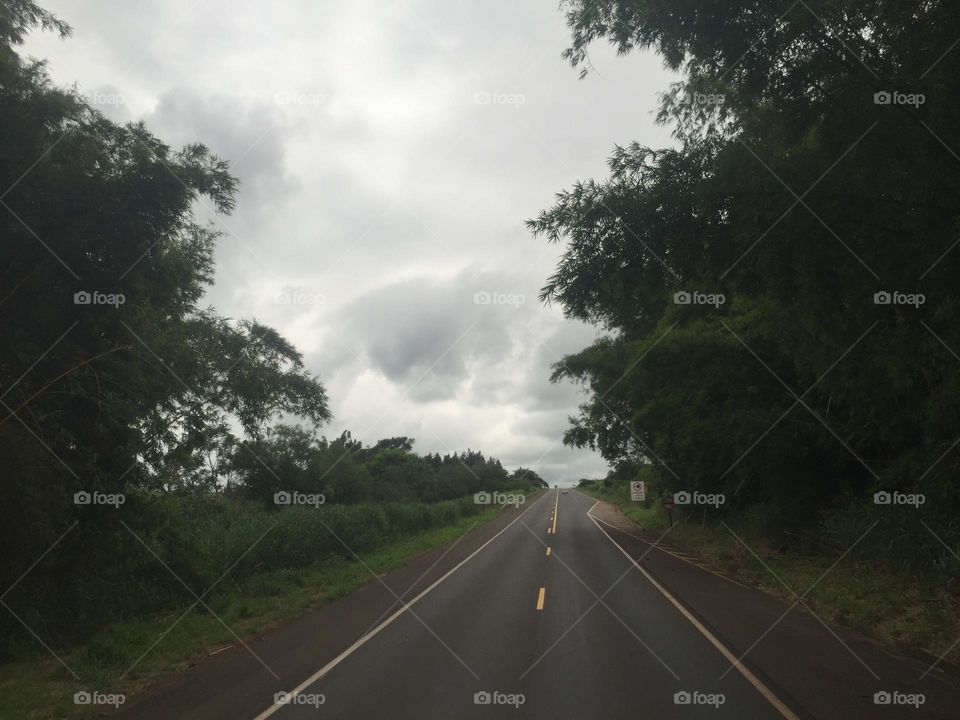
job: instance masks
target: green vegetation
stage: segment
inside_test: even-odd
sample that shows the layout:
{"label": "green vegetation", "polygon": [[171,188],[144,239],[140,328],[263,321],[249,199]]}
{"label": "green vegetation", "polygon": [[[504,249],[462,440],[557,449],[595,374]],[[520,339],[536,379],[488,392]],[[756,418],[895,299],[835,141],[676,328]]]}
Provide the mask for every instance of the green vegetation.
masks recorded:
{"label": "green vegetation", "polygon": [[[234,208],[237,183],[226,163],[197,142],[175,151],[140,123],[118,125],[97,112],[74,90],[53,87],[43,63],[17,53],[25,34],[38,27],[68,36],[70,27],[28,0],[0,0],[0,238],[0,465],[4,470],[0,487],[0,581],[5,609],[0,612],[0,660],[23,668],[52,648],[84,669],[83,681],[118,682],[115,671],[140,653],[197,592],[215,610],[250,627],[272,617],[255,598],[282,596],[285,614],[354,586],[365,574],[354,553],[385,563],[461,528],[482,509],[469,495],[544,486],[543,481],[523,468],[510,475],[497,460],[474,451],[422,456],[413,452],[413,438],[387,438],[367,447],[346,432],[331,441],[316,432],[330,417],[326,389],[304,366],[301,353],[275,330],[252,319],[230,320],[199,304],[212,281],[218,232],[197,220],[194,209],[226,214]],[[181,642],[159,648],[151,667],[182,660],[214,638],[202,614],[185,619]]]}
{"label": "green vegetation", "polygon": [[960,53],[952,52],[960,7],[950,2],[892,3],[864,0],[817,1],[793,7],[757,1],[638,3],[621,0],[569,0],[563,3],[574,40],[565,54],[574,65],[589,68],[586,50],[592,41],[607,40],[622,52],[652,47],[681,78],[663,98],[659,121],[673,129],[674,147],[659,149],[633,144],[613,149],[607,179],[579,182],[528,224],[534,234],[564,247],[557,269],[541,292],[544,301],[560,303],[568,316],[598,324],[609,332],[591,346],[555,364],[553,379],[582,383],[588,396],[564,437],[569,445],[598,449],[624,479],[642,475],[663,491],[724,495],[725,504],[697,518],[748,520],[780,549],[834,558],[858,542],[852,559],[911,578],[955,606],[960,578],[960,499],[958,493],[960,305],[953,285],[960,263],[957,250],[960,126]]}
{"label": "green vegetation", "polygon": [[[820,545],[816,537],[790,538],[771,531],[761,514],[749,511],[724,518],[725,527],[715,522],[703,522],[702,512],[691,512],[676,506],[671,514],[675,525],[664,537],[665,541],[685,548],[754,585],[791,603],[800,595],[813,588],[803,600],[822,619],[850,627],[909,653],[918,649],[937,659],[947,651],[960,633],[960,598],[936,579],[893,567],[868,553],[853,553],[831,570],[840,554]],[[595,481],[582,481],[578,489],[616,505],[640,527],[660,535],[669,529],[668,514],[656,489],[641,503],[631,502],[628,482],[610,479]]]}
{"label": "green vegetation", "polygon": [[[245,639],[320,604],[347,594],[373,580],[371,573],[383,573],[422,551],[447,543],[500,514],[500,507],[477,505],[471,498],[428,505],[411,503],[351,507],[345,513],[338,508],[295,508],[278,514],[224,499],[207,499],[203,508],[194,500],[165,499],[167,516],[178,542],[154,548],[162,559],[181,558],[191,565],[177,568],[199,596],[233,563],[228,553],[254,548],[203,600],[210,611],[199,605],[176,622],[196,599],[153,559],[157,574],[144,582],[156,583],[135,598],[143,602],[151,590],[170,598],[166,608],[109,624],[83,644],[57,650],[64,662],[83,679],[83,688],[99,687],[129,694],[160,675],[185,667],[197,655],[239,643],[235,635]],[[0,667],[0,703],[12,716],[40,720],[58,717],[92,717],[71,702],[78,684],[51,655],[37,655],[31,646],[24,646],[16,659]],[[331,529],[357,549],[359,560],[334,538]],[[144,565],[149,565],[149,554],[145,553]]]}

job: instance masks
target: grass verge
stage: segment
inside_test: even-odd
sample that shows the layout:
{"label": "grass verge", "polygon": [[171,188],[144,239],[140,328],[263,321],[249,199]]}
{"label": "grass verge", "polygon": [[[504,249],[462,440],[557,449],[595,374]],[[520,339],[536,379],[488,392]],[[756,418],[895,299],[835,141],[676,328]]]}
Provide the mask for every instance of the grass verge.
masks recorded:
{"label": "grass verge", "polygon": [[[238,643],[232,632],[199,606],[185,613],[193,598],[182,607],[136,620],[127,620],[110,625],[81,646],[55,649],[62,663],[48,653],[28,653],[11,663],[0,665],[0,706],[3,716],[39,720],[70,717],[83,719],[98,717],[103,708],[74,704],[74,693],[81,690],[122,693],[129,697],[153,681],[189,666],[191,661],[217,649]],[[503,508],[490,508],[443,526],[419,532],[381,549],[359,554],[364,564],[336,555],[299,570],[280,570],[258,573],[227,593],[204,599],[211,609],[241,638],[249,637],[324,603],[353,592],[373,579],[365,565],[378,574],[399,566],[415,555],[450,542],[500,515]],[[67,667],[83,680],[79,683]]]}
{"label": "grass verge", "polygon": [[[724,522],[730,527],[686,517],[675,508],[672,519],[678,524],[669,533],[668,542],[684,547],[760,589],[792,603],[797,599],[791,589],[823,620],[852,628],[905,654],[918,656],[931,662],[945,653],[955,675],[960,661],[960,649],[952,646],[960,635],[960,594],[933,579],[864,560],[853,555],[845,557],[838,564],[836,555],[810,554],[783,548],[775,539],[729,517]],[[604,488],[595,486],[580,488],[585,493],[614,504],[640,527],[659,534],[669,527],[667,512],[657,501],[646,506],[630,502],[627,486]]]}

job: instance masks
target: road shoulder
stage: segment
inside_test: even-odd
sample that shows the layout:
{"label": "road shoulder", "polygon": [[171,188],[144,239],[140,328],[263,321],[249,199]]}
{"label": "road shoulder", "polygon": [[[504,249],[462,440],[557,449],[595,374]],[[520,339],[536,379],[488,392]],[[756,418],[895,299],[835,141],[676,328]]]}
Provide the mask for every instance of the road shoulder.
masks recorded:
{"label": "road shoulder", "polygon": [[874,718],[881,709],[873,704],[874,692],[923,693],[927,702],[918,710],[910,706],[882,708],[883,717],[954,719],[960,693],[952,678],[935,670],[921,679],[929,665],[915,659],[902,657],[855,632],[824,623],[801,605],[792,604],[744,584],[672,545],[651,549],[657,542],[606,501],[598,501],[590,513],[622,548],[644,568],[733,653],[803,717],[828,718]]}

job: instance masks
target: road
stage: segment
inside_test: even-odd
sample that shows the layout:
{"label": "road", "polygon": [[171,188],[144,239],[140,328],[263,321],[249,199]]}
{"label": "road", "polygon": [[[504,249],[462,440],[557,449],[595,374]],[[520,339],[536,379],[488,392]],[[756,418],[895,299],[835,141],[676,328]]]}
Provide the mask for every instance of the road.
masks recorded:
{"label": "road", "polygon": [[[259,718],[497,718],[651,718],[686,717],[780,719],[784,717],[764,694],[737,670],[724,675],[732,663],[640,572],[587,514],[594,501],[581,494],[550,491],[491,542],[379,632],[323,671],[322,677],[302,684],[293,703],[268,708]],[[691,705],[677,705],[678,693],[690,693]],[[479,693],[489,693],[491,704],[478,704]]]}
{"label": "road", "polygon": [[[117,720],[210,720],[222,718],[341,720],[469,720],[475,718],[645,720],[700,718],[751,720],[949,720],[957,717],[960,694],[955,676],[931,668],[929,659],[904,658],[856,633],[828,625],[810,611],[743,584],[670,545],[669,539],[645,535],[611,506],[574,491],[550,490],[468,533],[449,546],[425,553],[349,595],[216,655],[143,694],[117,714]],[[922,705],[876,705],[877,692],[900,693],[901,698],[922,694]]]}

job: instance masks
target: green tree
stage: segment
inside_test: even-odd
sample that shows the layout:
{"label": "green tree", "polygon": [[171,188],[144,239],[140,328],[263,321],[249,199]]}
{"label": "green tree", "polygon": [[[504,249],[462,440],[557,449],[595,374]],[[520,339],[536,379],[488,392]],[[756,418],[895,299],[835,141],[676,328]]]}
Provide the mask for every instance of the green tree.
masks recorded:
{"label": "green tree", "polygon": [[325,389],[304,367],[299,352],[277,332],[254,321],[231,322],[198,304],[213,275],[213,251],[220,234],[194,220],[192,209],[198,202],[226,214],[234,207],[237,184],[226,164],[200,143],[173,150],[139,122],[122,126],[107,120],[74,92],[53,87],[42,62],[22,59],[16,49],[30,29],[39,26],[68,35],[68,26],[29,1],[0,2],[0,287],[0,461],[5,469],[0,487],[0,503],[4,508],[0,578],[6,588],[76,521],[81,521],[50,560],[49,575],[33,571],[24,583],[35,583],[32,595],[55,594],[66,606],[82,588],[70,579],[102,575],[102,558],[114,558],[121,577],[124,553],[137,543],[119,523],[119,513],[74,504],[77,492],[128,493],[126,522],[133,527],[151,522],[146,491],[216,488],[220,481],[220,458],[235,440],[232,427],[253,438],[263,435],[270,420],[290,412],[318,424],[329,417]]}
{"label": "green tree", "polygon": [[509,483],[513,486],[518,487],[528,486],[538,488],[545,488],[549,487],[548,483],[537,473],[531,469],[522,467],[518,467],[510,476]]}
{"label": "green tree", "polygon": [[[561,303],[567,315],[603,325],[610,335],[555,366],[554,378],[585,382],[592,393],[566,435],[567,443],[598,448],[609,460],[652,461],[664,485],[721,489],[741,504],[768,502],[793,509],[790,522],[813,522],[824,510],[882,487],[921,489],[944,512],[956,507],[954,484],[960,453],[950,452],[960,432],[960,418],[948,400],[957,389],[958,305],[949,283],[960,257],[951,251],[960,221],[954,197],[960,188],[960,110],[955,103],[960,55],[952,51],[960,8],[947,2],[912,4],[857,0],[800,4],[675,2],[637,3],[620,0],[575,0],[564,3],[573,40],[565,56],[588,73],[588,45],[603,38],[623,52],[652,47],[684,78],[664,96],[659,120],[675,129],[676,148],[615,147],[608,179],[578,183],[529,224],[534,233],[566,246],[555,274],[547,281],[542,298]],[[879,290],[924,294],[924,306],[874,304]],[[724,295],[722,306],[679,304],[674,294],[696,291]],[[907,96],[887,102],[894,90]]]}

